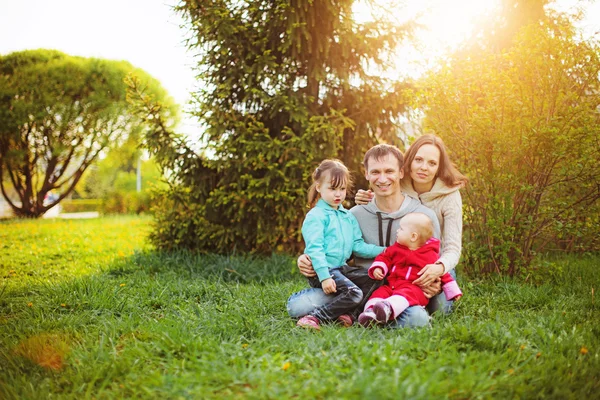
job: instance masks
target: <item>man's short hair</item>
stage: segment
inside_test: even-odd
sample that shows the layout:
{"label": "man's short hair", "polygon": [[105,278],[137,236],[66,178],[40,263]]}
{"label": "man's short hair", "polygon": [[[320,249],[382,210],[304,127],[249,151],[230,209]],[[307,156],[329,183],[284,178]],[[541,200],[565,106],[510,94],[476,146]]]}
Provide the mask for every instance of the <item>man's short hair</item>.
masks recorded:
{"label": "man's short hair", "polygon": [[366,172],[368,172],[368,159],[373,158],[376,160],[380,160],[390,154],[398,160],[399,170],[401,170],[403,166],[404,162],[404,158],[402,153],[396,146],[385,144],[378,144],[369,149],[366,153],[364,157],[363,164]]}

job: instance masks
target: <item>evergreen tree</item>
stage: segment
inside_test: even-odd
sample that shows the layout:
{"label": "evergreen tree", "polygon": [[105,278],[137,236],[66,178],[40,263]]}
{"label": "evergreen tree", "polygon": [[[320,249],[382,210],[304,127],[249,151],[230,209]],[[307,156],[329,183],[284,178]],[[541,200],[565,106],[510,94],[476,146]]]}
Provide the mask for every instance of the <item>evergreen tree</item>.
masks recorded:
{"label": "evergreen tree", "polygon": [[[166,194],[154,238],[159,247],[186,247],[209,251],[228,252],[233,250],[269,252],[276,249],[297,251],[301,243],[299,230],[306,206],[306,194],[311,173],[323,158],[336,157],[348,165],[359,180],[362,174],[360,167],[364,151],[380,141],[400,144],[394,120],[403,109],[399,86],[379,77],[386,56],[408,32],[407,27],[397,28],[383,17],[369,23],[357,24],[353,18],[353,1],[308,0],[242,1],[221,0],[207,1],[182,1],[178,9],[186,17],[191,34],[188,46],[199,55],[198,71],[202,87],[195,95],[194,113],[205,126],[204,142],[211,157],[200,157],[180,140],[156,124],[148,142],[151,151],[160,152],[168,142],[172,152],[163,156],[163,166],[171,171],[172,188]],[[147,113],[155,107],[138,96],[140,111]]]}

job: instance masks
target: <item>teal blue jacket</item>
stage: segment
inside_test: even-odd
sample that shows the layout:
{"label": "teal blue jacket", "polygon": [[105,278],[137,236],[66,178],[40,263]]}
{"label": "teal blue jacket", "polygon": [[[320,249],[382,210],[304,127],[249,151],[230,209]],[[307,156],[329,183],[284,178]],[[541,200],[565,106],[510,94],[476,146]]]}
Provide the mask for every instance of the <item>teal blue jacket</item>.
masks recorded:
{"label": "teal blue jacket", "polygon": [[340,205],[337,210],[328,205],[323,199],[319,199],[315,207],[308,212],[302,226],[302,233],[305,243],[305,254],[309,254],[314,269],[320,281],[330,278],[329,268],[336,268],[344,265],[353,253],[364,258],[373,258],[380,254],[386,248],[365,243],[357,220],[351,213]]}

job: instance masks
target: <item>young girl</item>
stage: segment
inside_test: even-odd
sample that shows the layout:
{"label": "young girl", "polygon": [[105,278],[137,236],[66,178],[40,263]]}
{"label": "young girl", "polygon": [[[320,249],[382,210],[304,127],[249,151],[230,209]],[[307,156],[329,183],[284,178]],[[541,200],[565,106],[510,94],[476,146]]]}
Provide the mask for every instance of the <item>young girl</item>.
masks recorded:
{"label": "young girl", "polygon": [[305,252],[311,259],[317,277],[308,278],[312,287],[321,287],[325,293],[335,297],[332,301],[313,310],[298,321],[297,326],[319,329],[320,322],[338,320],[346,326],[352,325],[353,321],[349,314],[363,299],[363,291],[344,275],[341,269],[353,253],[363,258],[374,258],[386,248],[365,243],[357,219],[341,205],[346,196],[347,187],[351,185],[351,178],[348,170],[339,160],[324,160],[313,173],[313,182],[308,195],[309,204],[312,208],[307,214],[302,227],[302,234],[306,245]]}

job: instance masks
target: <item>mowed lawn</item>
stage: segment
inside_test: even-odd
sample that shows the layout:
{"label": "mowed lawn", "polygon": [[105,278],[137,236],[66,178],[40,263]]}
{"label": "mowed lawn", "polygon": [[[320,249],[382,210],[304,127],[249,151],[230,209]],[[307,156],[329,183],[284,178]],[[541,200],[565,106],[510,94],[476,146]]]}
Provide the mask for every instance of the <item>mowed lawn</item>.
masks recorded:
{"label": "mowed lawn", "polygon": [[458,278],[465,295],[450,317],[434,317],[431,329],[403,330],[367,329],[357,326],[347,329],[330,324],[317,333],[300,329],[286,316],[285,303],[289,294],[307,286],[296,270],[293,256],[255,258],[243,255],[226,256],[155,253],[146,240],[152,221],[147,217],[117,217],[89,220],[0,221],[0,399],[92,398],[97,399],[136,398],[184,399],[189,398],[324,398],[411,399],[524,398],[587,399],[600,398],[600,299],[596,293],[600,287],[600,257],[591,255],[553,259],[563,270],[543,284],[533,285],[519,280]]}

